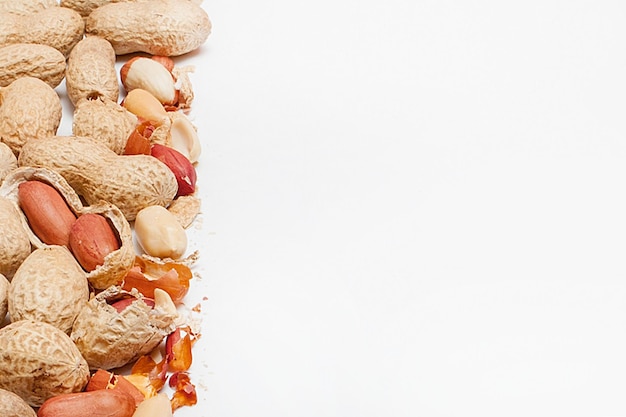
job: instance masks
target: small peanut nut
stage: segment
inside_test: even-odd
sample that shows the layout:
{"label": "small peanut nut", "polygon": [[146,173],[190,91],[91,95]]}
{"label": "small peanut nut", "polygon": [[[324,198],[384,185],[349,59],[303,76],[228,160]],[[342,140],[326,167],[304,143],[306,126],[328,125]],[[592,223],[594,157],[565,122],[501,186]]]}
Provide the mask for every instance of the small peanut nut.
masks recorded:
{"label": "small peanut nut", "polygon": [[120,248],[120,244],[113,230],[105,218],[99,214],[91,213],[87,213],[78,217],[72,226],[69,233],[69,247],[79,263],[87,271],[93,271],[99,266],[104,264],[105,257],[112,252]]}
{"label": "small peanut nut", "polygon": [[138,406],[132,417],[172,417],[171,404],[166,394],[160,393],[145,400]]}
{"label": "small peanut nut", "polygon": [[158,144],[154,144],[151,149],[151,155],[163,162],[174,174],[176,178],[178,186],[177,196],[183,196],[193,194],[195,191],[195,187],[197,179],[197,175],[194,167],[191,163],[188,158],[176,150],[167,146]]}
{"label": "small peanut nut", "polygon": [[135,401],[130,395],[124,392],[117,390],[102,389],[102,390],[63,394],[51,398],[44,402],[38,412],[37,417],[82,417],[86,416],[95,417],[132,417],[135,410]]}
{"label": "small peanut nut", "polygon": [[138,212],[135,222],[135,230],[137,241],[141,247],[148,255],[161,258],[168,258],[177,259],[183,256],[187,247],[187,237],[184,229],[178,221],[175,216],[162,206],[149,206]]}
{"label": "small peanut nut", "polygon": [[69,242],[69,233],[72,226],[76,219],[76,217],[58,191],[53,187],[40,181],[32,180],[21,183],[18,188],[18,194],[19,204],[26,217],[33,232],[45,243],[49,245],[56,245],[67,246]]}
{"label": "small peanut nut", "polygon": [[150,92],[163,104],[172,104],[176,101],[177,93],[175,86],[175,82],[171,73],[164,65],[157,61],[146,57],[134,57],[125,63],[120,70],[120,79],[124,87],[127,92],[137,88],[141,88]]}
{"label": "small peanut nut", "polygon": [[135,88],[127,93],[127,96],[124,98],[123,105],[127,110],[144,120],[151,122],[155,126],[160,126],[170,122],[166,111],[160,101],[151,93],[145,89]]}

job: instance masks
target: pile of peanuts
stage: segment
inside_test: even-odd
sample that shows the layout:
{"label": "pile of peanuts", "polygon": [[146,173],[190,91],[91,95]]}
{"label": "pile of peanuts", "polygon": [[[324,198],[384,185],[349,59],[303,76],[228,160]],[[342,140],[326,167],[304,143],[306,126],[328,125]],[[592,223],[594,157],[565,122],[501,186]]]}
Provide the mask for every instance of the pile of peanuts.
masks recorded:
{"label": "pile of peanuts", "polygon": [[[206,42],[212,26],[205,10],[192,0],[0,0],[0,219],[4,229],[0,237],[0,416],[76,417],[89,415],[115,417],[170,417],[177,408],[197,404],[196,392],[188,371],[192,361],[191,347],[200,335],[189,316],[180,312],[199,253],[190,251],[186,231],[195,222],[202,206],[196,194],[196,173],[201,147],[197,129],[188,117],[195,96],[189,75],[193,67],[177,67],[173,58],[190,53]],[[73,110],[71,135],[57,135],[63,113],[62,100],[68,100]]]}

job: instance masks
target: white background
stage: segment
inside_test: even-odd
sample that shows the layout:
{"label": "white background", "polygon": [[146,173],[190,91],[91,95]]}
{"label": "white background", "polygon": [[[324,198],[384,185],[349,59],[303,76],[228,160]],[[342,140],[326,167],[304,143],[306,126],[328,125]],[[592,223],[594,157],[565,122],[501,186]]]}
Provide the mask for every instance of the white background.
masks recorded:
{"label": "white background", "polygon": [[196,347],[192,379],[198,385],[199,405],[177,411],[178,416],[234,417],[481,416],[626,416],[626,26],[626,3],[619,1],[379,1],[333,0],[272,2],[205,0],[203,4],[213,23],[213,33],[199,51],[176,61],[195,64],[196,99],[192,116],[203,141],[199,186],[204,211],[192,233],[202,255],[188,303],[202,298],[203,334]]}

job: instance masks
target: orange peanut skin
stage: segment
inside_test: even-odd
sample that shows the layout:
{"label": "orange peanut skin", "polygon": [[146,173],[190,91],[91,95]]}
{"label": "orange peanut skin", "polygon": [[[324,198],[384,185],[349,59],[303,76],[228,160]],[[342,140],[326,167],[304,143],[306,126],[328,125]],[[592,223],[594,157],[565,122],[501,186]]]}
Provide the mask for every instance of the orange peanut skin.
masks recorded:
{"label": "orange peanut skin", "polygon": [[37,417],[132,417],[136,408],[134,399],[127,393],[116,390],[111,390],[103,389],[94,391],[63,394],[53,397],[45,401],[39,409],[37,413]]}
{"label": "orange peanut skin", "polygon": [[72,226],[76,220],[76,216],[71,210],[59,192],[52,186],[40,181],[32,180],[21,183],[18,187],[18,198],[20,207],[24,213],[32,230],[43,243],[50,245],[68,246],[69,242],[69,233]]}
{"label": "orange peanut skin", "polygon": [[105,218],[99,214],[89,213],[80,215],[70,228],[68,240],[69,242],[69,247],[77,260],[86,271],[92,271],[104,263],[104,258],[110,253],[120,248],[120,244],[113,230]]}

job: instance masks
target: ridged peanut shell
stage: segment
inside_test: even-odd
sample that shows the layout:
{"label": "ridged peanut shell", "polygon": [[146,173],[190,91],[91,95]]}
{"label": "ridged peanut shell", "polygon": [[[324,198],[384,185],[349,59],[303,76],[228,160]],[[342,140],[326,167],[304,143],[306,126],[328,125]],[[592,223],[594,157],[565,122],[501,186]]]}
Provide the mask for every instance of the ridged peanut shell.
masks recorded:
{"label": "ridged peanut shell", "polygon": [[180,55],[193,51],[205,42],[211,32],[211,23],[205,10],[198,5],[188,0],[143,0],[145,1],[111,3],[100,7],[92,12],[86,19],[86,33],[103,37],[111,43],[117,55],[121,55],[136,52],[145,52],[153,55],[174,56]]}
{"label": "ridged peanut shell", "polygon": [[31,252],[31,245],[28,233],[28,229],[24,227],[20,212],[14,203],[10,200],[0,196],[0,223],[4,231],[0,235],[0,273],[11,280],[18,268]]}
{"label": "ridged peanut shell", "polygon": [[0,47],[0,86],[4,87],[10,84],[18,78],[26,76],[34,77],[43,81],[51,87],[56,88],[61,82],[65,76],[66,63],[65,56],[58,50],[48,45],[25,43],[17,43]]}
{"label": "ridged peanut shell", "polygon": [[80,14],[70,8],[58,7],[49,7],[23,16],[8,12],[0,13],[0,45],[19,43],[33,43],[47,45],[59,50],[64,56],[68,56],[73,47],[80,41],[84,34],[84,21]]}
{"label": "ridged peanut shell", "polygon": [[117,101],[119,94],[119,84],[115,67],[116,57],[115,52],[108,41],[96,36],[89,36],[82,39],[72,50],[68,59],[66,73],[66,88],[69,99],[75,105],[82,99],[87,98],[91,99],[105,97],[113,101]]}
{"label": "ridged peanut shell", "polygon": [[31,14],[50,7],[58,7],[59,5],[58,0],[22,0],[18,1],[14,0],[0,0],[0,12],[8,12],[21,15],[26,15]]}
{"label": "ridged peanut shell", "polygon": [[118,155],[107,147],[88,138],[77,136],[56,136],[28,142],[23,148],[18,160],[18,165],[23,166],[43,167],[58,172],[78,194],[82,196],[89,205],[104,200],[118,207],[129,221],[134,220],[137,212],[143,208],[152,205],[160,205],[167,206],[173,200],[178,188],[175,176],[165,164],[150,155]]}
{"label": "ridged peanut shell", "polygon": [[0,415],[4,417],[37,417],[34,409],[30,406],[20,397],[16,394],[7,390],[0,389]]}
{"label": "ridged peanut shell", "polygon": [[47,399],[58,394],[81,391],[88,381],[89,371],[87,363],[68,335],[50,324],[28,320],[22,320],[8,325],[0,330],[0,388],[14,392],[32,406],[39,406]]}
{"label": "ridged peanut shell", "polygon": [[69,333],[78,314],[89,298],[89,289],[85,271],[80,266],[67,247],[51,245],[37,249],[26,258],[13,277],[9,291],[9,301],[8,305],[11,321],[30,320],[45,322],[58,328],[65,333]]}
{"label": "ridged peanut shell", "polygon": [[152,308],[142,301],[134,302],[120,312],[107,303],[131,295],[140,299],[144,298],[137,291],[127,292],[122,290],[118,287],[111,287],[92,298],[79,314],[72,330],[71,338],[87,361],[91,369],[111,369],[123,366],[152,351],[174,329],[176,316],[156,305]]}
{"label": "ridged peanut shell", "polygon": [[137,117],[115,101],[104,98],[98,98],[92,100],[84,99],[79,101],[75,108],[73,121],[72,132],[75,136],[82,136],[91,138],[105,145],[118,154],[123,154],[128,138],[134,130],[138,122]]}
{"label": "ridged peanut shell", "polygon": [[17,168],[17,159],[15,155],[9,146],[4,143],[0,142],[0,184],[9,173]]}
{"label": "ridged peanut shell", "polygon": [[8,311],[8,293],[10,284],[8,280],[5,276],[0,274],[0,327],[4,320]]}
{"label": "ridged peanut shell", "polygon": [[40,79],[32,77],[22,77],[17,79],[9,85],[0,89],[0,141],[8,145],[17,156],[23,145],[28,141],[56,134],[62,115],[62,108],[60,98],[54,89]]}
{"label": "ridged peanut shell", "polygon": [[[86,278],[95,289],[104,289],[120,283],[126,274],[133,266],[135,253],[131,227],[121,210],[112,204],[102,201],[90,206],[84,206],[75,191],[59,173],[45,168],[26,167],[20,167],[10,174],[0,188],[0,196],[4,196],[16,204],[18,200],[18,186],[25,181],[37,180],[51,185],[62,195],[69,207],[77,216],[87,213],[94,213],[102,215],[107,219],[118,239],[120,244],[120,248],[110,253],[105,259],[104,264],[87,273]],[[23,225],[27,231],[30,241],[35,248],[47,247],[29,227],[25,215],[19,211]]]}

